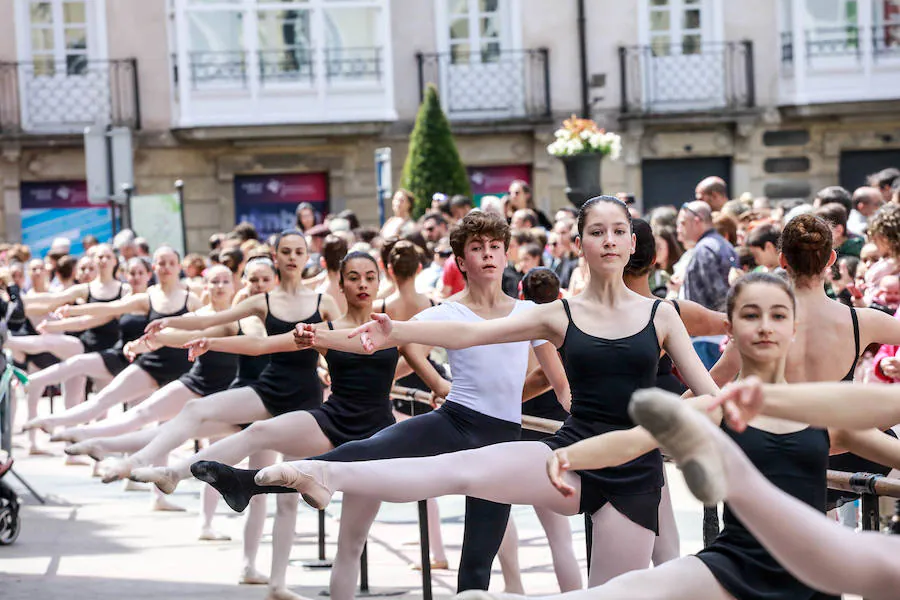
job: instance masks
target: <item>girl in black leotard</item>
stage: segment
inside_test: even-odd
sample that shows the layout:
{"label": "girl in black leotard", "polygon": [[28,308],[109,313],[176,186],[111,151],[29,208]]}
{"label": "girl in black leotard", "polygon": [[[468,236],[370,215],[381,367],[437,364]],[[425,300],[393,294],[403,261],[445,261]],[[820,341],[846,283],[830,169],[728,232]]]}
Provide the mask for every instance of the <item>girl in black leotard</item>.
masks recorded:
{"label": "girl in black leotard", "polygon": [[[146,368],[140,364],[132,364],[119,373],[108,386],[90,400],[62,413],[30,422],[27,426],[51,430],[58,426],[73,426],[98,418],[116,403],[134,404],[141,401],[159,388],[160,382],[171,376],[176,378],[187,371],[186,351],[180,350],[171,353],[171,363],[178,366],[178,373],[166,363],[147,363]],[[177,252],[168,247],[161,247],[154,254],[153,269],[160,283],[148,289],[146,293],[133,294],[123,299],[104,303],[93,303],[66,307],[66,316],[78,317],[91,316],[102,318],[112,318],[131,313],[141,312],[149,315],[151,310],[166,314],[201,308],[199,299],[185,290],[178,279],[180,266]]]}
{"label": "girl in black leotard", "polygon": [[[791,220],[783,229],[781,243],[781,263],[788,273],[797,294],[798,330],[786,363],[786,380],[791,383],[852,380],[860,350],[871,344],[900,344],[900,321],[878,310],[849,308],[825,295],[824,271],[831,267],[836,257],[832,249],[831,229],[822,219],[811,215],[801,215]],[[870,438],[859,441],[864,445],[854,454],[843,454],[831,458],[832,469],[888,473],[891,469],[860,458],[857,454],[885,447],[895,454],[900,452],[900,444],[891,432],[886,439]],[[729,345],[720,360],[710,372],[719,385],[733,381],[740,365]],[[829,506],[842,499],[853,498],[853,494],[842,492],[829,492]],[[848,394],[848,403],[854,399]]]}
{"label": "girl in black leotard", "polygon": [[[185,353],[183,345],[197,336],[195,332],[161,331],[152,341],[141,338],[128,343],[123,351],[131,360],[137,355],[143,357],[155,354],[154,363],[163,365],[163,373],[181,372],[180,377],[164,384],[137,407],[124,413],[119,413],[95,423],[67,429],[57,434],[56,439],[73,442],[88,441],[81,446],[66,450],[68,454],[91,454],[96,455],[105,451],[103,444],[98,442],[100,438],[118,436],[138,429],[151,422],[165,421],[176,415],[188,401],[227,389],[234,379],[237,368],[237,356],[226,353],[211,353],[202,360],[195,361],[186,373],[181,366],[181,353]],[[235,294],[231,273],[225,266],[217,265],[209,269],[205,276],[207,293],[210,303],[199,310],[197,314],[207,314],[225,310],[231,306],[231,301]],[[237,331],[237,324],[228,324],[209,334],[229,335]],[[138,359],[135,363],[147,370],[147,364]],[[155,373],[161,378],[160,371],[151,371],[151,376]],[[173,351],[164,355],[161,350]]]}
{"label": "girl in black leotard", "polygon": [[[309,409],[321,403],[321,387],[316,375],[316,352],[294,353],[272,357],[257,381],[245,387],[234,388],[189,402],[177,416],[155,430],[153,439],[143,448],[125,460],[106,461],[101,470],[107,480],[129,476],[133,468],[150,465],[153,457],[168,453],[191,437],[206,437],[234,432],[243,424],[259,421],[292,410]],[[227,310],[209,315],[189,315],[161,319],[148,325],[148,333],[153,333],[167,327],[197,331],[239,321],[248,317],[256,317],[264,321],[269,335],[292,330],[296,323],[332,320],[339,316],[334,301],[329,297],[311,293],[302,283],[302,269],[306,262],[308,251],[305,239],[300,232],[289,230],[280,235],[276,245],[276,264],[280,280],[277,288],[268,294],[252,296]],[[275,594],[288,593],[285,583],[286,568],[292,542],[297,509],[296,501],[287,496],[277,502],[279,518],[273,535],[273,575],[269,584]],[[275,388],[273,384],[287,387]]]}
{"label": "girl in black leotard", "polygon": [[[544,506],[569,515],[585,510],[593,512],[594,533],[590,585],[597,585],[621,573],[648,565],[655,535],[662,471],[661,457],[655,450],[624,466],[569,476],[576,493],[566,498],[557,493],[543,474],[543,466],[553,447],[562,447],[596,433],[610,432],[611,446],[634,439],[652,448],[654,441],[639,430],[624,431],[632,426],[625,411],[630,394],[641,386],[653,386],[661,347],[671,354],[688,384],[698,393],[711,393],[717,390],[692,348],[687,334],[673,307],[646,299],[624,287],[623,270],[635,246],[627,207],[614,197],[598,197],[585,204],[578,218],[579,247],[592,273],[585,291],[571,300],[538,306],[525,313],[476,323],[438,322],[393,323],[383,317],[357,330],[366,351],[399,343],[439,343],[450,348],[544,338],[560,347],[572,391],[572,415],[558,435],[542,442],[519,442],[432,457],[351,463],[300,461],[263,470],[257,477],[259,484],[287,483],[315,505],[327,504],[332,490],[371,495],[385,500],[405,502],[435,495],[464,493],[495,501]],[[304,331],[312,342],[328,347],[360,351],[360,340],[347,338],[347,332]],[[464,263],[466,269],[493,268],[492,248],[488,244]]]}
{"label": "girl in black leotard", "polygon": [[[113,347],[105,350],[77,355],[29,376],[29,384],[27,391],[30,400],[39,398],[44,387],[66,381],[72,381],[82,380],[86,377],[98,382],[107,383],[124,370],[129,363],[123,352],[124,344],[140,337],[148,322],[146,313],[127,313],[118,318],[119,339]],[[136,257],[129,261],[126,271],[129,286],[133,295],[146,293],[151,273],[150,264],[142,258]],[[42,328],[51,333],[83,329],[108,319],[99,317],[83,316],[49,321],[42,324]],[[81,381],[80,389],[82,397],[84,386]]]}

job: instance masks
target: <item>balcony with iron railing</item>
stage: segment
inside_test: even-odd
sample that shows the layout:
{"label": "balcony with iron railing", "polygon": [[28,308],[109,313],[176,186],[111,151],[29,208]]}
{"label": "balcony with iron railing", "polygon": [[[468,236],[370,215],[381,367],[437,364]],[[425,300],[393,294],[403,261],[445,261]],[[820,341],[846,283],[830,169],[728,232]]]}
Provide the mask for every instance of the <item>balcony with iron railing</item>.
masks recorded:
{"label": "balcony with iron railing", "polygon": [[836,27],[806,29],[798,28],[780,33],[780,103],[800,105],[822,103],[890,100],[900,98],[900,23],[887,23],[869,27],[852,24]]}
{"label": "balcony with iron railing", "polygon": [[477,123],[543,122],[551,119],[549,49],[464,51],[459,50],[437,53],[417,53],[420,102],[428,84],[435,84],[440,92],[442,106],[450,121]]}
{"label": "balcony with iron railing", "polygon": [[[379,47],[341,48],[316,49],[296,48],[253,51],[194,51],[173,55],[173,74],[180,106],[180,126],[200,127],[228,125],[285,124],[392,120],[393,107],[389,106],[390,96],[383,49]],[[182,70],[188,73],[186,79],[181,81]]]}
{"label": "balcony with iron railing", "polygon": [[136,59],[94,60],[71,56],[62,61],[24,62],[0,62],[0,134],[7,136],[69,134],[81,134],[86,126],[123,126],[139,130],[141,122]]}
{"label": "balcony with iron railing", "polygon": [[755,106],[753,46],[751,41],[728,42],[686,42],[682,44],[666,45],[659,44],[619,47],[619,62],[621,83],[620,110],[624,117],[640,117],[686,113],[713,112],[727,116],[747,111]]}

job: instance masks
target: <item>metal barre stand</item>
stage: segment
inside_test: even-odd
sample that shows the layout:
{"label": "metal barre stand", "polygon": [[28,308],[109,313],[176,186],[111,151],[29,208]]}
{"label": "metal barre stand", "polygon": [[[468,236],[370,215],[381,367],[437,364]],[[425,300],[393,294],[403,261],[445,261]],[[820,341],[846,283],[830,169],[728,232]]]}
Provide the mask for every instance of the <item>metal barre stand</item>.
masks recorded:
{"label": "metal barre stand", "polygon": [[881,527],[881,521],[880,508],[878,500],[879,496],[900,499],[900,480],[888,478],[880,475],[868,473],[851,473],[829,470],[827,474],[828,488],[836,490],[853,492],[860,495],[861,501],[862,522],[861,526],[863,531],[879,531]]}

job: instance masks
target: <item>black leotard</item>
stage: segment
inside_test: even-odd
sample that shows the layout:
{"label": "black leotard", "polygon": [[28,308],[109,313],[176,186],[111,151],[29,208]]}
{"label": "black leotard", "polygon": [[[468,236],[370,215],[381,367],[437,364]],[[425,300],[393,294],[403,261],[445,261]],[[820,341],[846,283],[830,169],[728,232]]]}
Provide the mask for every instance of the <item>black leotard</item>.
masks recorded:
{"label": "black leotard", "polygon": [[[245,387],[258,380],[259,377],[269,362],[270,358],[268,354],[255,356],[240,354],[238,358],[236,375],[229,387],[230,389]],[[245,335],[239,323],[238,335]]]}
{"label": "black leotard", "polygon": [[[273,416],[298,410],[308,410],[320,405],[322,401],[322,388],[317,374],[318,352],[312,348],[304,350],[274,353],[270,355],[270,359],[257,380],[248,386],[257,393],[268,412]],[[265,319],[266,333],[271,336],[292,332],[298,323],[318,323],[322,321],[319,309],[323,294],[319,294],[315,311],[311,316],[301,321],[293,322],[281,320],[272,314],[269,303],[269,294],[266,293],[267,313]]]}
{"label": "black leotard", "polygon": [[[309,412],[316,420],[322,431],[335,447],[347,442],[366,438],[395,423],[391,408],[390,393],[399,356],[398,348],[394,347],[380,350],[369,356],[329,349],[325,356],[332,379],[331,394],[325,403]],[[334,329],[329,320],[328,329]]]}
{"label": "black leotard", "polygon": [[[84,331],[80,334],[80,338],[84,346],[85,353],[95,352],[109,349],[114,347],[119,340],[120,324],[118,319],[112,319],[106,323],[89,329]],[[88,292],[87,303],[106,302],[110,302],[120,299],[122,294],[122,284],[120,284],[118,292],[113,298],[105,299],[100,299],[93,296],[90,291],[90,286],[88,286]]]}
{"label": "black leotard", "polygon": [[[831,598],[804,585],[783,568],[753,536],[725,504],[724,528],[714,542],[696,555],[711,571],[721,585],[737,600],[805,600]],[[761,473],[783,491],[824,513],[826,490],[826,473],[830,443],[827,430],[810,428],[788,434],[776,434],[749,427],[740,435],[723,426],[726,434],[733,439]]]}
{"label": "black leotard", "polygon": [[238,364],[238,356],[234,354],[214,351],[209,351],[197,358],[188,372],[181,376],[178,380],[191,391],[200,396],[207,396],[228,389],[235,378]]}
{"label": "black leotard", "polygon": [[148,314],[138,314],[126,313],[119,318],[119,339],[114,346],[99,353],[106,369],[112,376],[116,376],[130,364],[123,351],[125,344],[140,338],[144,333],[146,327],[149,322]]}
{"label": "black leotard", "polygon": [[[850,453],[844,453],[829,457],[829,469],[850,473],[865,472],[887,476],[892,468]],[[850,307],[853,327],[855,350],[854,360],[849,371],[841,381],[852,382],[861,350],[858,317],[855,309]],[[860,495],[845,491],[828,490],[827,506],[829,510],[846,502],[858,499]],[[892,437],[896,438],[897,434],[893,430],[889,429],[883,432]]]}
{"label": "black leotard", "polygon": [[[556,434],[542,441],[553,449],[565,447],[587,438],[611,431],[632,428],[634,424],[626,411],[634,390],[655,386],[660,350],[654,319],[661,300],[654,301],[647,325],[634,335],[610,340],[583,333],[573,321],[568,303],[564,298],[562,302],[568,319],[566,334],[560,352],[572,393],[571,415]],[[638,525],[658,533],[658,509],[663,481],[661,452],[654,450],[626,464],[605,469],[577,471],[581,478],[581,512],[592,514],[609,502],[621,513]]]}
{"label": "black leotard", "polygon": [[[174,381],[187,372],[191,367],[186,349],[163,347],[142,355],[134,362],[152,377],[160,387]],[[183,307],[179,310],[173,313],[166,314],[156,311],[148,297],[150,308],[147,319],[151,322],[162,318],[179,316],[188,313],[188,301],[191,294],[185,290],[185,299]]]}

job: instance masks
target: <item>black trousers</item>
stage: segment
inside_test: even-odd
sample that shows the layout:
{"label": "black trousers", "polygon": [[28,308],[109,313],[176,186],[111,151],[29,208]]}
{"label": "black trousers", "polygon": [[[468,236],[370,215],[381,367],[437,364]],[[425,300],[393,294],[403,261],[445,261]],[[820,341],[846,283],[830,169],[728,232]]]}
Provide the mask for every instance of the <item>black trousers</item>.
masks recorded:
{"label": "black trousers", "polygon": [[[515,441],[520,438],[522,428],[518,424],[491,417],[449,401],[437,410],[393,425],[364,440],[349,442],[325,454],[312,458],[318,460],[338,462],[421,457],[472,449],[503,442]],[[458,591],[488,589],[492,564],[502,541],[509,516],[510,506],[467,496],[463,545],[458,577]]]}

